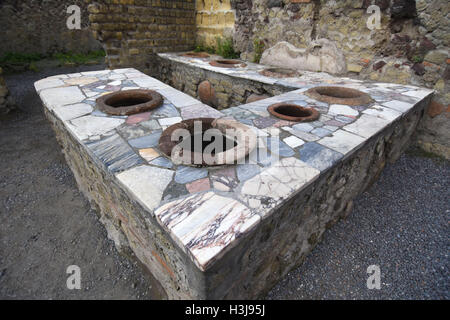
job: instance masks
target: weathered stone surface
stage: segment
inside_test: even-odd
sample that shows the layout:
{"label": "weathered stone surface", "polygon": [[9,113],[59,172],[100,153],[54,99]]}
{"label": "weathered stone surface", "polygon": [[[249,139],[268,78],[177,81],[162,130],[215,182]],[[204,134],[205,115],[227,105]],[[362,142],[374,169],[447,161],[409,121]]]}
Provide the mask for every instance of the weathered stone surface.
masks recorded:
{"label": "weathered stone surface", "polygon": [[347,67],[344,55],[343,54],[334,43],[326,39],[320,39],[311,43],[310,47],[306,49],[300,49],[287,42],[283,41],[268,49],[262,54],[261,63],[263,64],[290,68],[298,70],[317,71],[328,72],[332,74],[342,74],[347,71]]}
{"label": "weathered stone surface", "polygon": [[448,51],[446,50],[435,50],[427,53],[427,54],[424,58],[424,60],[439,65],[445,63],[445,62],[448,57]]}

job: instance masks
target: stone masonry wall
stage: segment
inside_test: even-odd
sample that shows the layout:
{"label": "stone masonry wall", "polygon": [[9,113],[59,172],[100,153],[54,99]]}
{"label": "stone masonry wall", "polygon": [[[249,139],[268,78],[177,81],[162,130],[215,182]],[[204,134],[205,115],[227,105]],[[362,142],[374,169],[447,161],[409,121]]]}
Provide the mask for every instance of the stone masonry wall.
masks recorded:
{"label": "stone masonry wall", "polygon": [[[450,63],[449,49],[450,37],[450,2],[438,0],[350,0],[334,1],[312,0],[232,0],[232,7],[236,12],[236,21],[234,33],[234,47],[242,53],[241,58],[252,60],[255,52],[254,40],[262,41],[267,49],[280,41],[287,41],[300,48],[306,48],[315,38],[326,38],[335,42],[345,55],[349,74],[359,78],[387,82],[416,85],[435,89],[437,93],[418,129],[416,141],[424,150],[437,153],[450,160],[450,97],[449,93]],[[371,30],[366,26],[371,13],[367,13],[368,7],[373,4],[377,5],[381,11],[380,29]]]}
{"label": "stone masonry wall", "polygon": [[181,91],[201,100],[199,93],[199,86],[203,81],[207,81],[211,84],[212,91],[211,95],[215,97],[215,102],[211,103],[203,102],[218,109],[223,109],[244,104],[251,95],[262,95],[275,96],[291,90],[286,87],[266,84],[250,80],[238,78],[202,69],[166,59],[158,58],[158,71],[156,74],[158,79]]}
{"label": "stone masonry wall", "polygon": [[[0,3],[0,24],[1,28],[0,37],[1,44],[0,49],[0,57],[7,53],[15,53],[40,54],[45,55],[57,52],[66,52],[83,53],[101,49],[100,44],[96,41],[88,27],[89,23],[88,19],[87,6],[84,0],[41,0],[37,1],[33,0],[2,0]],[[69,30],[66,25],[67,18],[71,15],[67,13],[67,7],[71,5],[78,5],[81,9],[81,14],[82,30]]]}
{"label": "stone masonry wall", "polygon": [[154,52],[183,51],[193,49],[195,44],[195,0],[176,1],[158,0],[88,0],[91,26],[95,37],[101,41],[107,54],[107,62],[111,68],[122,67],[135,67],[144,72],[151,73],[154,65]]}
{"label": "stone masonry wall", "polygon": [[216,37],[231,37],[235,22],[235,17],[234,10],[232,10],[230,0],[196,0],[196,22],[197,26],[196,43],[199,44],[210,47],[216,45]]}

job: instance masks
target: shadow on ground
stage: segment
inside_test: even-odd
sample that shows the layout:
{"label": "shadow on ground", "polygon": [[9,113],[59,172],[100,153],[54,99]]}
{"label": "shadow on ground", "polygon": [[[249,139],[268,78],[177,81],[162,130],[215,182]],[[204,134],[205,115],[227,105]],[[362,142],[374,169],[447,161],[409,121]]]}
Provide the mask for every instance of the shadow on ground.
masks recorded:
{"label": "shadow on ground", "polygon": [[[91,66],[76,68],[58,68],[36,73],[30,72],[8,76],[7,83],[19,107],[18,111],[0,119],[0,299],[157,299],[161,297],[153,280],[145,276],[136,264],[119,255],[87,201],[78,190],[49,124],[45,119],[40,101],[32,86],[35,81],[50,75],[100,69],[105,66]],[[395,165],[387,167],[379,181],[357,199],[352,214],[325,233],[323,240],[300,267],[289,274],[268,294],[267,299],[449,299],[448,245],[449,191],[450,166],[448,162],[405,154]],[[66,268],[71,265],[79,265],[82,273],[82,290],[69,291],[66,286]],[[367,290],[367,267],[373,264],[381,266],[382,290]]]}

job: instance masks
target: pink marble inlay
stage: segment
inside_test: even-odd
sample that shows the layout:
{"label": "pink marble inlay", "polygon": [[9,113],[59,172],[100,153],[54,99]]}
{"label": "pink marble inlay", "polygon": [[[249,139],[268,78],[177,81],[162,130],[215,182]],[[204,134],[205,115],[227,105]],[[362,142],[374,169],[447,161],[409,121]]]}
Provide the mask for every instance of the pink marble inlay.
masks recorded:
{"label": "pink marble inlay", "polygon": [[151,113],[152,112],[144,112],[146,113],[141,113],[129,116],[126,121],[127,124],[137,124],[141,122],[147,121],[150,119]]}
{"label": "pink marble inlay", "polygon": [[195,193],[209,190],[210,188],[210,183],[209,178],[205,178],[203,179],[197,180],[193,182],[186,185],[187,190],[191,193]]}
{"label": "pink marble inlay", "polygon": [[336,126],[336,127],[340,127],[344,125],[345,125],[345,123],[335,120],[328,120],[330,121],[326,121],[325,124],[325,125]]}
{"label": "pink marble inlay", "polygon": [[284,120],[281,120],[272,125],[273,127],[278,128],[286,126],[291,126],[295,124],[297,124],[297,122],[293,122]]}
{"label": "pink marble inlay", "polygon": [[226,167],[228,168],[221,169],[214,172],[213,174],[219,176],[219,175],[224,176],[230,177],[232,178],[236,178],[236,174],[234,168],[232,167]]}
{"label": "pink marble inlay", "polygon": [[223,169],[213,172],[211,175],[211,180],[214,188],[221,191],[228,192],[232,191],[236,188],[238,184],[235,170],[231,167]]}
{"label": "pink marble inlay", "polygon": [[105,88],[105,90],[110,91],[114,91],[112,92],[119,91],[121,90],[121,87],[119,86],[115,86],[107,85]]}

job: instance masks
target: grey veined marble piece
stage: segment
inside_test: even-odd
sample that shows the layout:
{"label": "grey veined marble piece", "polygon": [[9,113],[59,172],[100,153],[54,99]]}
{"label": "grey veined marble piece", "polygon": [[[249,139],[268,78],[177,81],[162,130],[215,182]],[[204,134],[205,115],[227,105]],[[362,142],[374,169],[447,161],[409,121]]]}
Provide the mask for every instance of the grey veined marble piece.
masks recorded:
{"label": "grey veined marble piece", "polygon": [[322,138],[323,137],[330,135],[332,132],[326,129],[322,128],[317,128],[310,132],[313,134]]}
{"label": "grey veined marble piece", "polygon": [[169,169],[173,167],[173,163],[168,159],[164,157],[158,157],[150,162],[150,164],[158,166],[167,168]]}
{"label": "grey veined marble piece", "polygon": [[292,127],[294,130],[306,132],[310,132],[316,128],[312,125],[307,123],[300,123],[298,124],[297,124]]}
{"label": "grey veined marble piece", "polygon": [[268,138],[267,139],[267,147],[271,152],[279,155],[283,157],[289,157],[294,155],[295,151],[284,142],[279,139],[280,138],[274,137],[270,137]]}
{"label": "grey veined marble piece", "polygon": [[178,183],[183,184],[187,183],[207,177],[208,173],[209,172],[205,169],[197,168],[186,166],[180,166],[176,172],[175,181]]}
{"label": "grey veined marble piece", "polygon": [[162,131],[158,131],[153,133],[149,135],[134,139],[132,139],[128,141],[131,146],[137,148],[141,149],[142,148],[149,148],[157,146],[161,135]]}
{"label": "grey veined marble piece", "polygon": [[306,163],[312,167],[322,171],[330,167],[340,159],[344,156],[340,153],[335,151],[327,148],[315,142],[310,142],[303,145],[299,151],[300,155],[300,160]]}
{"label": "grey veined marble piece", "polygon": [[109,171],[113,173],[126,170],[132,167],[140,164],[144,164],[143,160],[139,157],[129,145],[116,133],[101,140],[91,143],[87,143],[86,145],[101,161],[105,165]]}
{"label": "grey veined marble piece", "polygon": [[239,164],[241,165],[237,165],[237,176],[239,180],[239,181],[243,181],[247,180],[260,173],[261,168],[257,165],[253,164]]}
{"label": "grey veined marble piece", "polygon": [[177,110],[173,104],[166,102],[163,105],[156,109],[152,112],[152,118],[161,118],[176,117],[180,115],[178,110]]}

